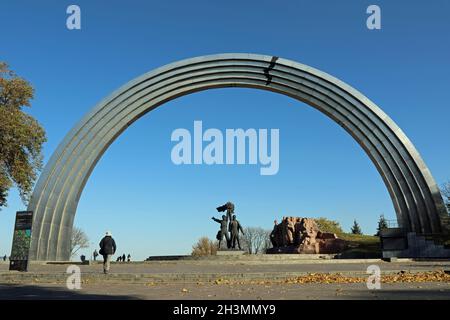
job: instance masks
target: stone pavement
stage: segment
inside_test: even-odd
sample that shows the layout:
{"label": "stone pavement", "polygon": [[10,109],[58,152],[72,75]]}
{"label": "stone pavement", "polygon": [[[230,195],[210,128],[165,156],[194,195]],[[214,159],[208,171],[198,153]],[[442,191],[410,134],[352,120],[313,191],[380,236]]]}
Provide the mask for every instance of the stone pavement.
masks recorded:
{"label": "stone pavement", "polygon": [[[365,273],[367,266],[374,264],[380,266],[382,271],[398,271],[402,270],[411,271],[415,270],[419,271],[427,270],[446,269],[450,270],[450,260],[444,261],[412,261],[386,262],[379,259],[351,259],[314,261],[310,260],[284,261],[280,261],[276,262],[272,261],[221,260],[217,259],[212,261],[204,260],[160,261],[125,263],[111,263],[112,273],[122,274],[163,273],[226,273],[231,272],[235,273],[256,272],[360,272]],[[64,273],[69,264],[55,264],[31,263],[29,269],[29,273],[40,273],[45,274],[60,273]],[[89,265],[79,265],[82,273],[99,273],[102,269],[102,264],[99,262]],[[0,263],[0,276],[10,272],[8,270],[9,265],[5,263]]]}
{"label": "stone pavement", "polygon": [[[335,260],[314,262],[307,260],[303,261],[275,262],[267,261],[259,263],[245,259],[238,261],[217,261],[213,262],[206,260],[159,261],[135,263],[114,263],[111,267],[111,274],[103,275],[101,262],[90,265],[80,265],[82,284],[82,290],[69,290],[66,286],[68,264],[56,264],[52,265],[32,263],[27,274],[8,270],[8,265],[4,263],[0,264],[0,299],[177,299],[450,299],[450,282],[393,283],[382,283],[382,290],[368,290],[365,283],[312,283],[302,284],[282,283],[285,279],[312,273],[339,273],[349,277],[367,277],[366,271],[368,266],[374,264],[380,267],[382,275],[396,274],[401,271],[414,273],[439,270],[450,271],[450,261],[414,261],[386,262],[379,260],[350,260],[335,262]],[[249,283],[214,283],[218,279],[227,279]]]}
{"label": "stone pavement", "polygon": [[375,299],[379,300],[390,299],[420,299],[431,300],[450,299],[450,283],[408,283],[382,284],[381,290],[368,290],[364,284],[283,284],[261,285],[221,285],[207,284],[203,285],[191,284],[168,284],[150,285],[140,284],[95,283],[93,284],[83,284],[81,290],[69,290],[63,285],[59,284],[11,285],[0,285],[0,299],[62,299],[85,300],[102,300],[157,299],[188,299],[192,300],[219,299],[277,300],[306,299],[310,300],[323,299]]}

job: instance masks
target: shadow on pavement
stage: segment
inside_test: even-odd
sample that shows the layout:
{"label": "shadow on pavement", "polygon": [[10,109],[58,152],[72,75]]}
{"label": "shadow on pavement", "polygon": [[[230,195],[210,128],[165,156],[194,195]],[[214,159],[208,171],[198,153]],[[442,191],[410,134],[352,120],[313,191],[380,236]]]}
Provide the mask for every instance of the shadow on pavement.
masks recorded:
{"label": "shadow on pavement", "polygon": [[121,295],[114,295],[92,294],[84,293],[79,290],[69,290],[65,288],[52,286],[34,286],[30,285],[4,284],[0,284],[0,300],[42,300],[40,299],[51,300],[138,300],[139,298],[131,296]]}
{"label": "shadow on pavement", "polygon": [[450,290],[440,289],[441,290],[433,289],[425,289],[427,290],[419,289],[404,289],[400,290],[382,290],[376,293],[379,299],[400,300],[450,300]]}
{"label": "shadow on pavement", "polygon": [[408,288],[400,288],[398,289],[391,289],[371,290],[369,294],[366,292],[360,290],[351,292],[348,292],[344,299],[349,299],[392,300],[450,300],[450,290],[448,289],[414,288],[416,289]]}

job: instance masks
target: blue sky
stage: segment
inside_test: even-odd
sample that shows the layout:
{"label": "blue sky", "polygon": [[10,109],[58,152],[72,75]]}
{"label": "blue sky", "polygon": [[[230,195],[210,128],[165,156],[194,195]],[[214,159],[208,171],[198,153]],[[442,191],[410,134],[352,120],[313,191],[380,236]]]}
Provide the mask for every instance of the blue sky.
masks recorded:
{"label": "blue sky", "polygon": [[[44,149],[46,161],[67,132],[97,102],[128,81],[159,66],[182,59],[201,55],[228,52],[246,52],[276,55],[310,65],[333,75],[356,88],[380,106],[404,131],[416,146],[439,184],[450,178],[450,153],[448,125],[450,117],[450,37],[450,2],[445,0],[423,1],[164,1],[42,1],[2,0],[0,4],[0,59],[10,64],[11,68],[31,82],[37,92],[30,112],[45,128],[49,137]],[[192,244],[201,236],[215,237],[218,225],[209,218],[216,214],[215,207],[228,201],[235,202],[238,217],[243,225],[271,228],[273,219],[286,215],[307,216],[325,216],[339,221],[347,231],[356,218],[365,233],[375,233],[377,218],[382,213],[394,220],[395,214],[390,198],[381,178],[365,153],[341,127],[309,106],[277,94],[255,90],[234,88],[207,91],[180,98],[164,105],[140,119],[117,139],[99,162],[86,186],[79,203],[75,224],[85,230],[93,246],[84,252],[89,255],[106,230],[112,230],[120,251],[140,260],[150,255],[190,253]],[[175,166],[170,159],[172,131],[177,128],[192,128],[194,120],[202,120],[204,128],[280,128],[280,170],[276,176],[259,176],[259,166]],[[25,208],[14,189],[10,194],[8,207],[0,210],[0,255],[10,252],[15,211]],[[382,9],[382,30],[371,31],[366,28],[366,7],[377,3]],[[69,31],[66,27],[66,7],[71,4],[80,5],[82,13],[82,30]]]}

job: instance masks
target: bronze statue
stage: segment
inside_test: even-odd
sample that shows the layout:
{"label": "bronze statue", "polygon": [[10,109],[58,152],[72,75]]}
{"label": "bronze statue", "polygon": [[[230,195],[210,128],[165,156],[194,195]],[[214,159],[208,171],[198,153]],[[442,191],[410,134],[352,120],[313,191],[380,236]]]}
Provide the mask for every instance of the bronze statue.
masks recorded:
{"label": "bronze statue", "polygon": [[239,230],[244,236],[244,232],[242,227],[239,222],[236,218],[236,215],[234,215],[233,214],[232,219],[229,225],[229,229],[231,233],[231,246],[234,250],[236,246],[236,240],[238,245],[239,250],[241,250],[241,248],[239,238]]}
{"label": "bronze statue", "polygon": [[216,222],[220,224],[220,229],[217,235],[217,240],[219,240],[218,248],[220,249],[224,235],[227,242],[226,243],[227,248],[230,248],[230,239],[227,228],[228,222],[227,216],[223,215],[221,220],[214,217],[211,218]]}
{"label": "bronze statue", "polygon": [[278,232],[279,226],[277,220],[274,220],[274,227],[271,233],[270,234],[270,239],[273,247],[277,247],[281,245],[280,244],[277,238],[278,238]]}
{"label": "bronze statue", "polygon": [[222,212],[226,211],[227,213],[227,217],[230,222],[232,219],[232,215],[234,212],[235,207],[233,203],[231,202],[227,202],[227,203],[223,205],[216,208],[216,209],[218,212]]}

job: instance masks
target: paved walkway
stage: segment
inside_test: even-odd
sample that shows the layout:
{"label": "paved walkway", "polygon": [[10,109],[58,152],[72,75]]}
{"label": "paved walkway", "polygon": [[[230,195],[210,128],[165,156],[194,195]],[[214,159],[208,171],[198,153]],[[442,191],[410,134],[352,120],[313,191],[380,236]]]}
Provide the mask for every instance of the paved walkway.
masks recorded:
{"label": "paved walkway", "polygon": [[[320,261],[315,262],[289,261],[285,263],[276,263],[270,262],[258,263],[254,261],[214,261],[212,262],[203,260],[181,261],[159,261],[140,263],[113,263],[111,266],[112,273],[119,274],[143,274],[184,273],[235,273],[258,272],[323,272],[332,273],[336,272],[355,273],[365,273],[369,265],[378,265],[382,272],[394,271],[413,271],[450,270],[450,261],[424,261],[392,262],[386,262],[375,259],[368,262],[363,262],[366,260],[356,260],[349,262]],[[65,273],[68,266],[67,264],[31,264],[29,268],[30,273],[48,274],[55,273]],[[102,272],[102,263],[98,263],[91,265],[80,265],[81,272],[85,274]],[[9,273],[7,264],[0,264],[0,281],[2,274]]]}
{"label": "paved walkway", "polygon": [[219,285],[209,284],[205,285],[189,284],[165,284],[149,286],[142,284],[100,284],[96,284],[83,284],[81,290],[69,290],[62,285],[45,285],[41,284],[31,285],[0,285],[0,299],[80,299],[84,300],[137,299],[191,299],[195,300],[214,299],[247,299],[251,300],[282,299],[375,299],[427,299],[431,300],[444,299],[450,299],[450,283],[414,283],[382,284],[381,290],[368,290],[364,284],[291,284],[257,285]]}
{"label": "paved walkway", "polygon": [[292,276],[310,273],[339,273],[349,276],[367,276],[366,271],[369,265],[375,264],[380,267],[382,275],[402,272],[417,272],[443,270],[450,271],[450,261],[396,262],[384,262],[379,260],[362,262],[358,261],[315,263],[306,261],[282,263],[256,263],[245,261],[207,262],[209,261],[157,261],[142,263],[113,263],[110,275],[102,275],[102,264],[81,265],[82,290],[69,290],[66,286],[68,265],[55,265],[31,264],[29,273],[9,272],[7,264],[0,264],[0,299],[182,299],[450,299],[450,282],[382,283],[382,290],[368,290],[365,283],[297,284],[272,281],[261,283],[257,281],[245,284],[215,283],[214,279],[236,279],[253,280],[257,279],[278,280]]}

